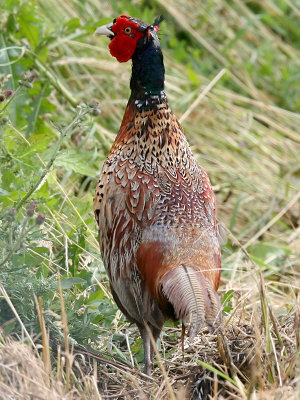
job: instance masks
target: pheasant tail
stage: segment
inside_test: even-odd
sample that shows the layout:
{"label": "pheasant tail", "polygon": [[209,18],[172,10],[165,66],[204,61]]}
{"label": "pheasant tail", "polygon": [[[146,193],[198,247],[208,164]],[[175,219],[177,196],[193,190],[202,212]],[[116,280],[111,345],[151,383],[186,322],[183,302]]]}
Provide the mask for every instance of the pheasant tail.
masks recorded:
{"label": "pheasant tail", "polygon": [[203,276],[201,272],[192,267],[178,266],[165,274],[161,281],[162,287],[162,292],[173,306],[177,318],[185,321],[188,317],[190,321],[189,332],[190,338],[194,338],[197,334],[204,323],[210,326],[215,326],[219,324],[221,320],[221,305],[216,292],[209,281]]}

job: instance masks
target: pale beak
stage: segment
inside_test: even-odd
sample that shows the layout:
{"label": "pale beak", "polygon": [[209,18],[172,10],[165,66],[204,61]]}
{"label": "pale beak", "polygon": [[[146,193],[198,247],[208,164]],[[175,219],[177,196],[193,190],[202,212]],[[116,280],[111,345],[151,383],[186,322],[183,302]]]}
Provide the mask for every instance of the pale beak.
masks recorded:
{"label": "pale beak", "polygon": [[108,24],[98,27],[94,33],[96,35],[105,35],[110,37],[114,36],[114,32],[111,29],[111,28],[113,24],[112,22]]}

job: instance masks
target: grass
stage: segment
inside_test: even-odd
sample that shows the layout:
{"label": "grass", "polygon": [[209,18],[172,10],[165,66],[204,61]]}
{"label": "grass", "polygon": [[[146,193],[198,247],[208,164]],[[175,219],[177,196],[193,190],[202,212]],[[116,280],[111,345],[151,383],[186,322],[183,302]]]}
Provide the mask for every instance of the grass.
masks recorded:
{"label": "grass", "polygon": [[[299,77],[300,63],[299,4],[291,1],[250,2],[213,0],[198,1],[168,0],[124,2],[120,1],[80,0],[31,2],[7,0],[3,5],[0,27],[0,95],[9,89],[17,92],[0,103],[1,208],[0,245],[2,249],[0,260],[0,398],[25,398],[31,393],[42,398],[61,399],[140,398],[200,398],[200,392],[210,391],[212,398],[237,399],[255,399],[298,398],[300,389],[299,338],[300,180],[299,157],[300,152]],[[140,339],[135,328],[128,324],[113,302],[98,248],[92,204],[98,173],[118,130],[129,94],[130,63],[120,65],[108,54],[108,40],[93,37],[94,28],[123,13],[151,21],[162,13],[165,19],[160,32],[166,67],[166,90],[171,107],[181,122],[191,145],[201,164],[209,173],[217,196],[218,216],[227,229],[228,241],[222,249],[223,272],[220,290],[224,311],[223,333],[218,335],[204,330],[192,344],[186,340],[184,358],[181,349],[179,325],[167,323],[159,343],[159,361],[152,380],[145,380],[140,372],[142,357]],[[83,117],[76,106],[80,101],[90,105]],[[35,203],[32,216],[27,214],[30,201]],[[45,215],[45,223],[37,224],[37,217]],[[93,115],[99,106],[101,115]]]}

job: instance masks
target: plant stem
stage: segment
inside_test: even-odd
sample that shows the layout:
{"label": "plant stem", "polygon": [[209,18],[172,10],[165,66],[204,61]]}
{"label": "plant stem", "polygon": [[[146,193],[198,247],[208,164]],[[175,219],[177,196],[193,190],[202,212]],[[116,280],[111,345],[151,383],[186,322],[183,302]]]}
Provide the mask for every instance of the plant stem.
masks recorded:
{"label": "plant stem", "polygon": [[25,196],[17,203],[15,207],[17,211],[24,205],[30,196],[34,193],[48,173],[51,168],[60,149],[62,143],[64,139],[71,130],[79,123],[83,116],[87,114],[90,111],[87,109],[83,109],[81,108],[77,115],[69,125],[62,131],[60,136],[56,144],[55,148],[51,157],[47,164],[43,170],[41,176],[36,182],[32,184],[29,190]]}
{"label": "plant stem", "polygon": [[11,246],[6,256],[0,263],[0,267],[2,267],[21,246],[22,240],[26,235],[29,231],[31,229],[27,230],[26,231],[26,227],[28,222],[28,218],[26,218],[23,223],[22,226],[20,234],[17,240],[16,240],[14,244],[12,242],[12,227],[10,227],[10,244]]}

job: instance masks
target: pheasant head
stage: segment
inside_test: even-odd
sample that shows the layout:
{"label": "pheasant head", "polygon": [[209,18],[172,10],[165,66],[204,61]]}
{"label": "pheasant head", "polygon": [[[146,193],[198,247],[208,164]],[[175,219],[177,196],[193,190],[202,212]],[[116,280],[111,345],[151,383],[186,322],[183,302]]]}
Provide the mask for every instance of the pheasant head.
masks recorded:
{"label": "pheasant head", "polygon": [[164,88],[164,68],[160,42],[158,37],[159,25],[163,18],[156,19],[152,25],[139,19],[125,15],[121,15],[111,23],[100,27],[95,32],[96,35],[107,35],[111,40],[109,45],[110,53],[120,62],[125,62],[131,59],[133,64],[130,85],[134,99],[143,99],[149,96],[160,96]]}
{"label": "pheasant head", "polygon": [[159,30],[159,24],[162,20],[161,18],[156,20],[153,24],[149,24],[139,19],[125,15],[121,15],[112,22],[106,25],[99,27],[95,32],[96,35],[107,35],[111,40],[109,47],[111,55],[117,58],[118,62],[126,62],[131,59],[136,50],[147,47],[151,42],[155,41],[157,46],[160,43],[157,37],[157,33]]}

